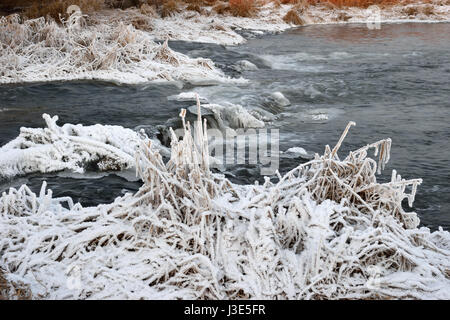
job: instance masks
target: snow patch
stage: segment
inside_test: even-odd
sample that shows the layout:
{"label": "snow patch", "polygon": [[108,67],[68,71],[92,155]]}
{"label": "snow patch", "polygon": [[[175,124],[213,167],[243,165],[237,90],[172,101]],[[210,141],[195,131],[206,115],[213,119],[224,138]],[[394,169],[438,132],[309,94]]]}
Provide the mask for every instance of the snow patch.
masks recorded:
{"label": "snow patch", "polygon": [[135,131],[118,126],[102,125],[85,126],[81,125],[65,124],[61,127],[56,124],[58,117],[44,114],[43,117],[47,126],[46,128],[21,128],[18,137],[0,148],[0,178],[9,178],[35,172],[45,173],[66,170],[81,173],[89,166],[95,165],[95,169],[102,171],[127,169],[134,166],[134,151],[140,140],[139,134]]}
{"label": "snow patch", "polygon": [[168,100],[172,100],[182,102],[196,102],[197,100],[197,95],[199,100],[202,103],[207,103],[207,98],[201,96],[197,93],[192,91],[189,92],[183,92],[177,95],[170,96],[169,95]]}
{"label": "snow patch", "polygon": [[304,148],[300,147],[291,147],[293,148],[289,148],[286,152],[291,153],[293,153],[301,155],[308,155],[308,154]]}

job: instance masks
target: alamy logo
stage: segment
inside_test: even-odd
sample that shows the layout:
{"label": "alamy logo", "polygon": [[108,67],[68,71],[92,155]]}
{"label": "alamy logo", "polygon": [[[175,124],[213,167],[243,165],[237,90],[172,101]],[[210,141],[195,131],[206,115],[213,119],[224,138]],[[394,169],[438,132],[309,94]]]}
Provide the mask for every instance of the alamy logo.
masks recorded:
{"label": "alamy logo", "polygon": [[[260,174],[266,176],[275,174],[279,168],[279,129],[238,129],[234,130],[229,128],[227,130],[211,129],[207,130],[209,154],[213,159],[210,163],[212,167],[223,167],[233,165],[258,165],[260,168]],[[184,129],[178,129],[174,131],[178,139],[184,135]],[[197,122],[195,122],[193,127],[197,127]]]}
{"label": "alamy logo", "polygon": [[380,282],[381,270],[378,266],[370,266],[366,269],[369,274],[370,275],[368,281],[366,282],[366,286],[367,288],[372,290],[379,289],[381,281]]}
{"label": "alamy logo", "polygon": [[66,272],[67,279],[66,282],[68,289],[73,290],[77,290],[81,289],[82,284],[81,277],[81,268],[77,265],[73,265],[75,266],[71,266],[67,267]]}
{"label": "alamy logo", "polygon": [[381,29],[381,9],[376,5],[372,5],[367,8],[367,9],[369,13],[369,17],[367,18],[367,22],[366,24],[368,29],[372,30],[377,29]]}

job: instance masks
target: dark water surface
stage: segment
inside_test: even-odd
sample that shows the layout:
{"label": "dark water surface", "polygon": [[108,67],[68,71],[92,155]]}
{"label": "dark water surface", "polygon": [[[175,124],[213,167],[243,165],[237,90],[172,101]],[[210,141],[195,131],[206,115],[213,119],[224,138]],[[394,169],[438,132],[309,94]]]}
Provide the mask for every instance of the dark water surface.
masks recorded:
{"label": "dark water surface", "polygon": [[[245,86],[222,85],[194,88],[213,103],[226,102],[238,103],[249,109],[263,107],[261,97],[279,90],[291,101],[291,105],[277,110],[270,110],[276,118],[267,127],[280,129],[280,149],[284,151],[291,147],[301,146],[308,151],[322,153],[325,144],[334,145],[348,121],[353,120],[358,124],[352,128],[340,151],[342,157],[351,150],[372,142],[389,137],[393,140],[391,159],[381,180],[386,179],[394,168],[405,178],[423,177],[424,182],[419,188],[414,208],[419,214],[423,224],[433,229],[440,225],[450,230],[450,24],[382,24],[381,30],[370,30],[364,25],[345,25],[311,26],[294,29],[278,35],[267,35],[250,40],[244,45],[233,47],[175,42],[170,43],[172,48],[194,57],[200,56],[212,58],[224,71],[233,76],[243,76],[251,81]],[[144,127],[150,131],[156,131],[155,127],[178,115],[180,108],[192,104],[168,101],[167,96],[194,89],[186,85],[181,89],[175,85],[155,85],[119,86],[107,83],[84,81],[0,86],[0,146],[16,137],[21,126],[43,127],[42,113],[59,114],[60,123],[111,124],[133,128]],[[38,191],[43,180],[47,180],[57,196],[69,195],[86,206],[111,202],[115,197],[139,187],[139,182],[132,182],[115,175],[97,175],[88,179],[55,174],[24,177],[1,184],[0,191],[25,182]],[[257,168],[229,168],[236,182],[247,183],[260,178]],[[238,61],[243,59],[253,62],[260,69],[239,74],[231,67]],[[300,160],[282,159],[280,171],[284,172],[298,164]]]}

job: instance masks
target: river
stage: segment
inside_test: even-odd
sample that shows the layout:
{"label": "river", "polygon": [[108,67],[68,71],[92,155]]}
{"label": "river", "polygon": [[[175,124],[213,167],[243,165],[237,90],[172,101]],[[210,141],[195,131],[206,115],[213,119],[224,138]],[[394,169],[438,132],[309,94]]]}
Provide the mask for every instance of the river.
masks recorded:
{"label": "river", "polygon": [[[135,129],[144,128],[152,137],[168,120],[178,116],[180,108],[188,107],[193,103],[170,101],[167,97],[192,89],[215,103],[229,102],[242,105],[249,110],[265,110],[274,118],[265,125],[270,129],[280,129],[280,150],[284,151],[292,147],[301,147],[310,152],[322,153],[326,144],[334,146],[348,121],[355,121],[357,125],[351,129],[340,151],[341,156],[361,146],[389,137],[393,141],[390,162],[380,179],[386,182],[393,168],[405,178],[423,178],[413,209],[419,214],[422,224],[434,230],[439,226],[450,230],[450,23],[405,23],[401,24],[382,24],[380,29],[371,30],[360,24],[308,26],[289,30],[283,33],[253,36],[243,45],[230,47],[176,41],[168,44],[174,49],[190,56],[210,58],[230,76],[242,76],[251,81],[245,85],[180,86],[175,84],[119,85],[103,82],[86,81],[0,85],[0,146],[18,136],[20,127],[43,127],[42,114],[59,115],[59,123],[112,124]],[[84,205],[106,204],[125,192],[138,190],[140,183],[125,175],[89,172],[85,175],[64,173],[43,175],[35,174],[0,182],[0,191],[26,183],[37,192],[43,180],[47,180],[56,196],[70,196]],[[235,183],[249,183],[260,178],[258,167],[247,165],[229,167],[225,172]],[[268,94],[281,91],[292,104],[281,108],[273,108],[267,104]],[[249,60],[259,69],[239,72],[232,67],[240,60]],[[281,157],[280,171],[285,172],[304,160]]]}

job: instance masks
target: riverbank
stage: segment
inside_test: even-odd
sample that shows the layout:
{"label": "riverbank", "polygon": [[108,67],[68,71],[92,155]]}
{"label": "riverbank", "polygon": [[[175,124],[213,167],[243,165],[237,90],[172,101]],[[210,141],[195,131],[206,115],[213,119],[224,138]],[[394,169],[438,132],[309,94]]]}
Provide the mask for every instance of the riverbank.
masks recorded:
{"label": "riverbank", "polygon": [[373,7],[365,8],[340,8],[327,5],[305,5],[301,2],[294,5],[269,2],[263,5],[250,17],[235,17],[225,10],[223,14],[219,14],[217,7],[203,7],[199,10],[176,10],[163,18],[153,7],[145,4],[138,8],[101,10],[86,14],[75,11],[71,17],[62,20],[62,24],[40,18],[25,21],[17,14],[0,18],[0,83],[12,83],[90,79],[120,83],[135,84],[153,81],[181,81],[193,84],[211,84],[224,83],[245,84],[245,79],[233,79],[224,75],[211,60],[202,58],[192,59],[170,49],[166,43],[162,44],[158,41],[177,40],[232,45],[244,43],[245,37],[257,36],[267,32],[279,32],[301,25],[344,23],[368,23],[368,28],[379,28],[381,23],[396,22],[437,22],[450,21],[450,5],[442,3],[389,6],[379,10]]}
{"label": "riverbank", "polygon": [[[203,7],[201,13],[187,9],[164,18],[153,15],[154,28],[151,32],[156,38],[163,39],[203,42],[227,45],[234,45],[246,42],[245,38],[240,35],[240,31],[251,31],[257,35],[263,32],[281,32],[291,28],[304,25],[354,23],[368,23],[372,25],[376,23],[407,22],[415,21],[422,22],[450,22],[450,3],[443,2],[410,4],[379,7],[375,6],[367,8],[345,7],[337,7],[329,4],[308,5],[302,2],[295,4],[283,4],[267,1],[250,17],[237,17],[225,12],[225,14],[218,14],[214,7]],[[120,13],[125,16],[143,18],[139,13],[146,12],[145,9],[129,9]],[[293,18],[294,14],[297,18]]]}

